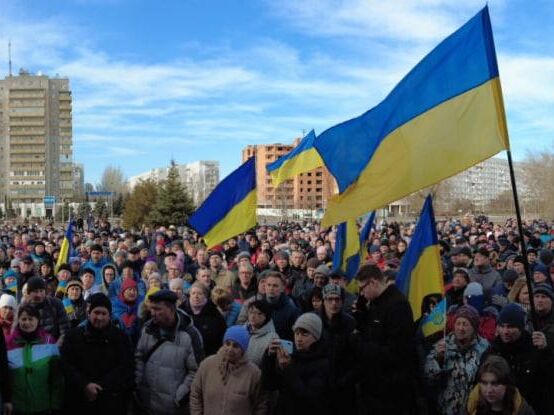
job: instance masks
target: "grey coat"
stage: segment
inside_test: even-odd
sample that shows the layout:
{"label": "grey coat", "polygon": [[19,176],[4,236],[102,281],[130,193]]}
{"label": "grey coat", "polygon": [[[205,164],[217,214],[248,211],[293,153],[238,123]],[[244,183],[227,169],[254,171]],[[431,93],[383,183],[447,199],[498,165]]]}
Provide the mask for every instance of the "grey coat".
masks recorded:
{"label": "grey coat", "polygon": [[279,338],[275,330],[272,320],[269,320],[266,324],[257,330],[252,331],[250,326],[247,322],[246,326],[250,334],[250,338],[246,355],[248,360],[260,367],[265,353],[266,352],[271,341]]}
{"label": "grey coat", "polygon": [[[191,318],[181,311],[177,310],[177,324],[175,330],[171,333],[164,335],[152,320],[146,323],[138,343],[135,358],[136,364],[135,377],[139,399],[149,414],[173,414],[182,413],[185,409],[193,380],[201,358],[201,337],[193,325]],[[146,364],[144,360],[149,351],[163,336],[166,340],[151,355]]]}

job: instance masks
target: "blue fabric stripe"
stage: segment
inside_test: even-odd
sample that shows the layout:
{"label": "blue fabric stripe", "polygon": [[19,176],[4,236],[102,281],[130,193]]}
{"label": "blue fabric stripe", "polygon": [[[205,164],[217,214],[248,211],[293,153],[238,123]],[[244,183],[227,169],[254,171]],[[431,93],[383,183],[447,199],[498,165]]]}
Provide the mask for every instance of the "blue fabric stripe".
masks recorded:
{"label": "blue fabric stripe", "polygon": [[197,231],[200,235],[204,235],[226,216],[232,208],[241,202],[256,186],[256,164],[255,157],[252,157],[229,175],[212,191],[208,197],[189,219],[189,225]]}
{"label": "blue fabric stripe", "polygon": [[49,357],[55,356],[59,356],[60,354],[58,346],[55,344],[42,344],[38,345],[34,345],[32,348],[32,363],[42,359]]}
{"label": "blue fabric stripe", "polygon": [[443,41],[409,72],[382,102],[364,114],[330,128],[317,137],[314,143],[326,166],[337,181],[341,193],[359,177],[361,172],[370,161],[375,151],[384,139],[393,131],[416,117],[446,101],[478,86],[498,76],[498,70],[489,16],[487,6],[458,30]]}
{"label": "blue fabric stripe", "polygon": [[374,210],[370,215],[368,219],[362,228],[360,232],[360,245],[361,249],[364,249],[366,245],[365,244],[369,237],[369,235],[371,231],[375,220],[376,213]]}
{"label": "blue fabric stripe", "polygon": [[23,367],[24,363],[23,354],[23,348],[20,347],[7,351],[7,353],[9,366],[10,369],[15,369]]}
{"label": "blue fabric stripe", "polygon": [[281,167],[285,162],[292,159],[301,153],[312,148],[313,148],[313,144],[316,137],[314,130],[311,130],[301,141],[295,148],[288,153],[277,160],[271,163],[266,166],[268,172],[274,171]]}
{"label": "blue fabric stripe", "polygon": [[396,280],[396,284],[400,291],[407,295],[409,290],[410,281],[412,272],[416,266],[424,250],[429,247],[434,245],[438,245],[438,240],[431,196],[429,195],[426,199],[412,239],[402,260],[401,265]]}

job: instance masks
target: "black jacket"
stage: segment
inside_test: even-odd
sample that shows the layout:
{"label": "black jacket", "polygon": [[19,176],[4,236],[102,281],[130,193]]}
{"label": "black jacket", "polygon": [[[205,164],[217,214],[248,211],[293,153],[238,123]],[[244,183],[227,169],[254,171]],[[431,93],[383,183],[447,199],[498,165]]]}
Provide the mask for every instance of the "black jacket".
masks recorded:
{"label": "black jacket", "polygon": [[11,402],[11,394],[10,379],[8,367],[7,352],[5,340],[4,336],[2,331],[0,329],[0,397],[3,402]]}
{"label": "black jacket", "polygon": [[[61,350],[62,363],[66,382],[66,408],[70,413],[87,414],[126,414],[127,406],[134,383],[133,362],[133,353],[126,335],[119,329],[112,325],[101,331],[93,329],[88,321],[70,330],[64,340]],[[103,389],[96,401],[92,402],[87,401],[83,392],[86,385],[91,382],[99,384]]]}
{"label": "black jacket", "polygon": [[[357,332],[354,337],[358,364],[358,375],[363,393],[361,397],[364,401],[361,405],[366,413],[378,414],[383,413],[401,413],[411,406],[414,398],[409,392],[414,391],[417,372],[417,355],[415,345],[415,329],[411,307],[407,300],[395,285],[389,285],[379,297],[372,301],[364,311],[355,313],[355,317],[357,321]],[[405,391],[403,398],[398,400],[398,391]]]}
{"label": "black jacket", "polygon": [[279,390],[279,397],[275,414],[280,415],[300,415],[313,414],[322,415],[331,414],[330,401],[331,392],[329,381],[330,367],[326,350],[322,341],[317,341],[307,352],[294,351],[290,365],[282,370],[277,365],[275,355],[266,355],[262,364],[263,384],[268,390]]}
{"label": "black jacket", "polygon": [[265,295],[263,300],[269,305],[272,311],[272,319],[278,336],[282,339],[293,340],[293,334],[292,327],[301,313],[294,303],[289,297],[282,293],[276,302],[269,303]]}
{"label": "black jacket", "polygon": [[225,320],[211,300],[208,301],[200,313],[196,315],[192,311],[188,302],[184,303],[180,306],[185,313],[192,317],[194,325],[202,336],[205,355],[206,357],[216,353],[222,345],[225,332],[227,328]]}
{"label": "black jacket", "polygon": [[554,356],[551,349],[547,348],[540,350],[533,346],[531,336],[527,331],[523,331],[522,336],[516,341],[512,343],[503,343],[498,336],[492,343],[490,353],[503,357],[509,364],[518,389],[523,396],[533,408],[537,414],[552,414],[554,410],[552,403],[552,390],[554,366]]}

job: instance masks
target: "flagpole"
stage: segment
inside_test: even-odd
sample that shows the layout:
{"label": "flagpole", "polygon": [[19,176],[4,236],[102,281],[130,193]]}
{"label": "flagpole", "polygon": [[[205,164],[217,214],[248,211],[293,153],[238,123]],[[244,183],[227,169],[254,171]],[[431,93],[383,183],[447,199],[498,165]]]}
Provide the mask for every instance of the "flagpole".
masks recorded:
{"label": "flagpole", "polygon": [[523,230],[522,220],[520,210],[519,201],[516,183],[511,152],[508,148],[507,155],[512,189],[515,207],[518,230],[520,237],[520,246],[524,267],[525,274],[529,295],[531,319],[534,329],[538,328],[537,317],[533,294],[533,288],[530,273],[530,268],[526,252],[527,250]]}

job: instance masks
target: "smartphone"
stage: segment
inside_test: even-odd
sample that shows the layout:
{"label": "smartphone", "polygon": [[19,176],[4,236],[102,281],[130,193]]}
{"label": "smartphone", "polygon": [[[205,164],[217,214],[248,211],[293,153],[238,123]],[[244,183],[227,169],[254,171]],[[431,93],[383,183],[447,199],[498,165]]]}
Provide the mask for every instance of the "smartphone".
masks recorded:
{"label": "smartphone", "polygon": [[293,345],[292,341],[284,340],[281,339],[280,342],[282,348],[290,355],[293,353]]}

